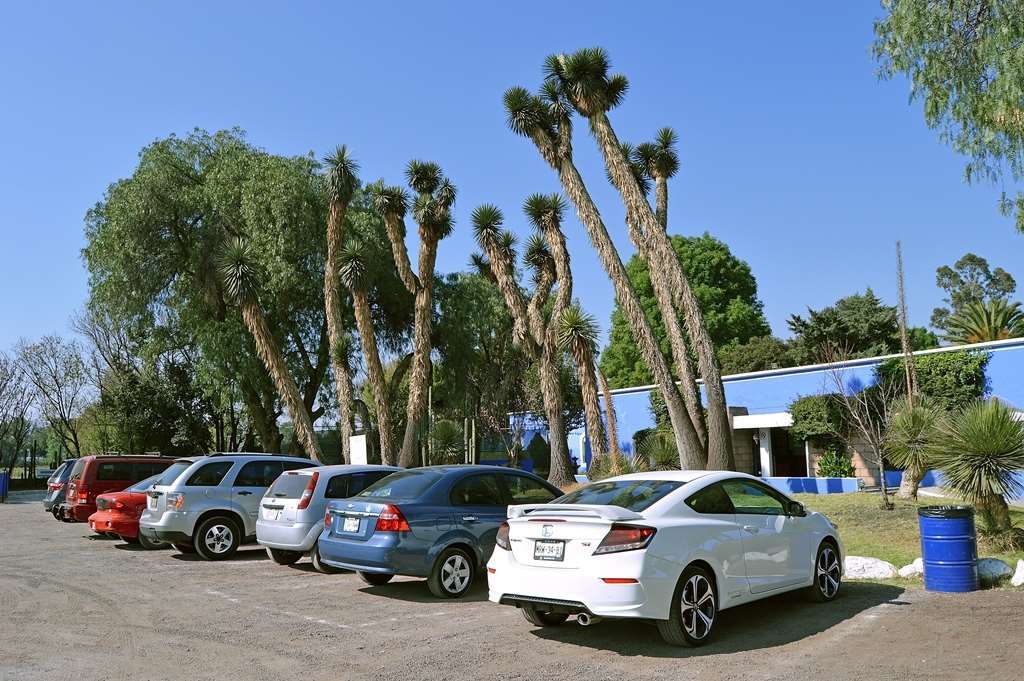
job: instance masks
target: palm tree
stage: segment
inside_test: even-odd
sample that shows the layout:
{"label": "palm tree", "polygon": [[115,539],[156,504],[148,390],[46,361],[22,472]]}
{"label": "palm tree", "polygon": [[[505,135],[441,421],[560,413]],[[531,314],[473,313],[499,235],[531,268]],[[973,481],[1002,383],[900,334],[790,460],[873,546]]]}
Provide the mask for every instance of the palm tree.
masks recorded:
{"label": "palm tree", "polygon": [[544,83],[538,96],[521,87],[512,87],[503,94],[510,130],[532,141],[542,158],[556,171],[563,189],[575,206],[579,217],[614,287],[617,300],[636,338],[642,357],[650,368],[665,401],[671,422],[681,463],[685,468],[703,468],[705,464],[704,449],[666,361],[660,350],[649,321],[630,282],[620,256],[573,160],[572,153],[572,129],[570,112],[563,95],[549,83]]}
{"label": "palm tree", "polygon": [[[561,229],[561,201],[556,197],[537,199],[530,198],[525,207],[529,218],[551,235],[550,240],[531,239],[525,260],[534,272],[534,291],[528,300],[516,278],[514,236],[502,229],[503,215],[497,207],[485,204],[474,210],[472,218],[476,239],[486,255],[477,262],[487,264],[513,320],[515,341],[532,357],[537,360],[541,394],[548,426],[551,457],[548,481],[558,486],[570,485],[574,479],[569,457],[563,401],[559,377],[560,351],[557,345],[557,321],[571,302],[572,288],[568,257]],[[556,280],[559,286],[549,312],[545,313],[546,304]]]}
{"label": "palm tree", "polygon": [[314,461],[321,462],[322,456],[310,414],[303,401],[298,387],[273,336],[259,303],[258,294],[258,275],[250,246],[240,238],[229,242],[222,251],[218,260],[218,272],[228,296],[240,306],[243,320],[254,340],[257,352],[272,380],[294,426],[296,435],[306,452]]}
{"label": "palm tree", "polygon": [[1015,473],[1024,468],[1024,422],[1018,420],[1016,412],[996,399],[974,402],[939,428],[942,446],[935,450],[934,461],[944,474],[946,485],[973,504],[992,532],[1006,532],[1012,529],[1006,498],[1024,495],[1024,485],[1015,477]]}
{"label": "palm tree", "polygon": [[623,464],[623,456],[618,438],[617,417],[609,384],[604,373],[598,367],[597,374],[604,400],[607,425],[607,431],[609,447],[609,453],[611,458],[610,465],[611,475],[621,475]]}
{"label": "palm tree", "polygon": [[416,194],[412,207],[413,217],[418,226],[420,243],[417,273],[413,271],[405,242],[405,227],[404,218],[408,208],[408,198],[403,190],[395,187],[381,188],[376,195],[377,208],[383,217],[400,279],[414,297],[413,356],[406,413],[406,422],[399,463],[402,467],[410,467],[418,461],[417,432],[427,409],[428,389],[431,367],[434,270],[439,242],[451,233],[453,226],[451,211],[456,195],[455,188],[436,163],[413,160],[406,167],[406,181]]}
{"label": "palm tree", "polygon": [[[644,169],[645,176],[655,182],[656,216],[663,231],[667,231],[668,199],[667,181],[675,175],[679,166],[678,154],[675,149],[678,138],[674,130],[668,127],[663,127],[658,132],[654,142],[638,144],[631,156],[623,149],[624,156],[629,159],[634,166],[639,165]],[[640,185],[641,189],[647,194],[644,185]]]}
{"label": "palm tree", "polygon": [[655,295],[674,306],[682,313],[705,387],[708,405],[708,466],[715,469],[734,469],[732,432],[718,360],[696,296],[666,233],[659,223],[635,178],[631,162],[622,155],[622,148],[606,113],[621,102],[629,83],[621,74],[608,75],[609,63],[606,52],[600,48],[587,48],[570,55],[552,55],[545,60],[546,81],[566,98],[578,113],[588,119],[591,131],[605,159],[607,168],[625,204],[631,238],[649,267]]}
{"label": "palm tree", "polygon": [[339,255],[340,268],[339,272],[342,279],[350,291],[353,299],[353,308],[367,369],[367,375],[375,405],[381,461],[386,465],[394,465],[396,458],[396,449],[393,442],[394,432],[389,398],[388,381],[385,374],[376,339],[367,287],[367,270],[364,247],[357,241],[352,241],[347,244]]}
{"label": "palm tree", "polygon": [[352,388],[349,364],[347,335],[344,329],[341,299],[341,286],[339,280],[341,264],[340,254],[345,240],[345,222],[348,205],[359,184],[357,175],[358,165],[350,156],[346,147],[342,145],[335,150],[334,154],[324,159],[329,169],[327,177],[327,190],[329,206],[327,224],[327,254],[324,279],[324,294],[331,363],[335,378],[335,388],[339,414],[339,430],[341,457],[343,463],[350,461],[350,441],[352,434]]}
{"label": "palm tree", "polygon": [[931,466],[933,453],[937,444],[938,427],[944,416],[941,410],[923,395],[912,399],[905,395],[894,407],[886,430],[884,448],[886,456],[891,462],[903,469],[901,484],[896,496],[905,499],[916,499],[919,485],[924,474]]}
{"label": "palm tree", "polygon": [[956,344],[964,344],[1000,340],[1024,335],[1024,313],[1019,302],[1009,303],[1006,299],[998,298],[985,301],[976,301],[968,304],[947,319],[948,332],[944,339]]}
{"label": "palm tree", "polygon": [[594,362],[598,332],[596,321],[577,305],[572,305],[563,312],[559,321],[558,341],[561,348],[572,356],[577,369],[585,415],[587,435],[591,443],[592,453],[592,461],[604,459],[607,454],[605,431],[601,414]]}

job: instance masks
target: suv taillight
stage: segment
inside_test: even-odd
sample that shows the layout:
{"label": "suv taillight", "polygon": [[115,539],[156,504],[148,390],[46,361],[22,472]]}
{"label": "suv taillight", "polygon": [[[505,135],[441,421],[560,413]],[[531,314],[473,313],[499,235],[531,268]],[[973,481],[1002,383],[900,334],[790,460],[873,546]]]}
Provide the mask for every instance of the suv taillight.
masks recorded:
{"label": "suv taillight", "polygon": [[301,496],[298,504],[297,509],[302,510],[308,507],[312,498],[318,480],[319,474],[318,472],[313,472],[308,483]]}
{"label": "suv taillight", "polygon": [[387,504],[381,512],[377,520],[375,528],[375,532],[406,532],[411,531],[408,523],[398,506]]}
{"label": "suv taillight", "polygon": [[656,532],[656,528],[615,523],[611,528],[594,552],[594,555],[636,550],[646,548]]}
{"label": "suv taillight", "polygon": [[324,524],[325,529],[330,529],[332,522],[332,514],[330,508],[325,511]]}
{"label": "suv taillight", "polygon": [[175,493],[167,493],[166,498],[166,503],[167,509],[178,511],[182,508],[184,502],[185,494],[183,493]]}
{"label": "suv taillight", "polygon": [[87,502],[89,497],[88,488],[80,483],[79,483],[77,487],[77,499],[79,503]]}
{"label": "suv taillight", "polygon": [[509,533],[510,530],[508,522],[502,522],[497,532],[496,539],[496,546],[507,551],[511,550],[510,546]]}

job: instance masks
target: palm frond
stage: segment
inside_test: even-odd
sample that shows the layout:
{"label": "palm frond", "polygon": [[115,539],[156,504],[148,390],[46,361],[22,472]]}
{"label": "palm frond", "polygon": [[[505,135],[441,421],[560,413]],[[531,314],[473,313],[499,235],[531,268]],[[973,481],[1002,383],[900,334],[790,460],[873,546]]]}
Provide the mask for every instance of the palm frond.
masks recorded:
{"label": "palm frond", "polygon": [[367,275],[367,267],[363,245],[359,240],[352,239],[344,246],[340,254],[340,272],[343,282],[351,289],[361,289],[365,287]]}
{"label": "palm frond", "polygon": [[1019,302],[1011,303],[1003,298],[969,303],[948,318],[946,323],[947,331],[945,339],[951,342],[961,344],[1000,340],[1024,335],[1024,310]]}
{"label": "palm frond", "polygon": [[394,186],[383,186],[383,184],[374,184],[372,192],[372,199],[375,210],[382,216],[387,216],[404,217],[408,209],[409,196],[402,187]]}
{"label": "palm frond", "polygon": [[930,400],[924,396],[919,396],[912,401],[904,396],[893,407],[886,430],[884,446],[887,458],[893,463],[901,468],[923,471],[931,467],[932,456],[937,447],[942,445],[937,433],[945,414]]}
{"label": "palm frond", "polygon": [[217,267],[219,276],[225,288],[228,297],[233,301],[240,304],[254,300],[257,296],[259,274],[258,269],[254,261],[254,253],[250,244],[241,238],[235,238],[226,243],[223,247],[217,259]]}
{"label": "palm frond", "polygon": [[529,221],[539,230],[551,225],[557,226],[561,224],[566,206],[565,202],[559,193],[547,194],[536,193],[531,195],[524,201],[523,210]]}
{"label": "palm frond", "polygon": [[495,242],[501,233],[503,224],[503,215],[500,209],[492,204],[483,204],[474,209],[471,217],[476,241],[482,246]]}
{"label": "palm frond", "polygon": [[352,195],[359,186],[359,180],[358,175],[359,165],[351,156],[345,144],[337,147],[333,154],[322,159],[328,167],[327,183],[328,199],[333,202],[346,203],[351,200]]}
{"label": "palm frond", "polygon": [[539,275],[543,270],[553,269],[553,259],[547,243],[543,236],[537,233],[533,233],[526,243],[524,254],[524,262],[535,271]]}
{"label": "palm frond", "polygon": [[496,280],[493,272],[491,268],[491,264],[487,256],[481,253],[475,252],[470,255],[468,266],[476,273],[484,277],[493,282]]}
{"label": "palm frond", "polygon": [[592,354],[596,351],[598,336],[598,327],[594,317],[584,312],[578,304],[572,304],[564,310],[559,320],[557,341],[560,348],[571,353],[575,356],[580,356],[579,353],[588,353]]}
{"label": "palm frond", "polygon": [[420,194],[433,194],[438,188],[442,181],[442,171],[438,164],[428,161],[412,160],[407,165],[405,173],[408,185],[416,192]]}
{"label": "palm frond", "polygon": [[519,135],[528,136],[539,127],[543,125],[545,116],[543,108],[539,101],[524,88],[516,86],[508,89],[503,95],[503,99],[507,117],[507,124],[512,131]]}
{"label": "palm frond", "polygon": [[1018,420],[1015,411],[996,399],[975,402],[940,427],[941,447],[937,448],[933,456],[935,465],[945,474],[945,485],[973,503],[993,495],[1013,498],[1024,495],[1024,484],[1015,476],[1015,472],[1024,469],[1024,422]]}

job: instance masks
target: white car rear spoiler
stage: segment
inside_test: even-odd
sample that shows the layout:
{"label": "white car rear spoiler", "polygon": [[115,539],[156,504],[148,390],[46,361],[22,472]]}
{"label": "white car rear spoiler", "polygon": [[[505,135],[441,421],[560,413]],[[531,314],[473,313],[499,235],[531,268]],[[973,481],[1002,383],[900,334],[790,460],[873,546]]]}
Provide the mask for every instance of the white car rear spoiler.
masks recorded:
{"label": "white car rear spoiler", "polygon": [[508,519],[514,519],[529,515],[564,516],[586,518],[600,518],[612,521],[638,520],[644,517],[640,514],[617,506],[607,505],[565,504],[525,504],[521,505],[509,505],[508,510]]}

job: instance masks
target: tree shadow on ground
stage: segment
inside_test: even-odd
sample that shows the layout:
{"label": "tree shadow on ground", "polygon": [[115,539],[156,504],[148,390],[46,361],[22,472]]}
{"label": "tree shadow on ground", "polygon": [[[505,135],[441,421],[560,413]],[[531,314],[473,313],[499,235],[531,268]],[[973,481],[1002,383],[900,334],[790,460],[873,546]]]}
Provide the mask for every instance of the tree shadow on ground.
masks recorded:
{"label": "tree shadow on ground", "polygon": [[625,656],[643,656],[663,658],[717,655],[780,646],[813,636],[852,618],[861,612],[882,604],[900,606],[909,604],[898,599],[905,589],[891,585],[867,583],[844,583],[839,597],[830,603],[814,603],[805,601],[800,593],[788,593],[726,610],[719,614],[714,639],[700,648],[677,648],[665,644],[649,623],[625,620],[606,620],[596,625],[581,627],[571,621],[562,626],[535,629],[530,632],[537,637],[587,648],[612,651]]}
{"label": "tree shadow on ground", "polygon": [[465,596],[457,599],[440,599],[434,596],[429,590],[425,579],[410,579],[408,580],[398,581],[379,586],[365,586],[359,590],[364,593],[402,601],[417,603],[468,602],[479,602],[486,601],[488,596],[486,580],[477,580],[470,588]]}

